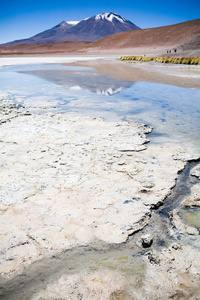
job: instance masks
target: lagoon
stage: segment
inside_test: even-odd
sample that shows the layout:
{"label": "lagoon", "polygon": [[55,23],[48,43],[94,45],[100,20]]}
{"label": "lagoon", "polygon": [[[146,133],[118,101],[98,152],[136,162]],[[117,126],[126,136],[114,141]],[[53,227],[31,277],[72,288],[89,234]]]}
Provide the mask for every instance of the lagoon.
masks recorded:
{"label": "lagoon", "polygon": [[[27,65],[9,66],[0,69],[0,90],[10,94],[18,102],[27,106],[43,110],[46,105],[59,112],[76,112],[87,115],[105,118],[107,120],[120,119],[130,121],[138,121],[144,123],[153,127],[152,142],[155,141],[154,137],[159,135],[159,142],[163,141],[176,140],[180,143],[185,142],[191,142],[194,147],[199,147],[200,139],[200,90],[193,88],[187,88],[160,83],[141,81],[124,80],[105,75],[91,67],[69,66],[58,64],[31,64]],[[200,70],[197,66],[194,76],[199,77]],[[182,70],[182,75],[178,74],[184,77],[184,70]]]}

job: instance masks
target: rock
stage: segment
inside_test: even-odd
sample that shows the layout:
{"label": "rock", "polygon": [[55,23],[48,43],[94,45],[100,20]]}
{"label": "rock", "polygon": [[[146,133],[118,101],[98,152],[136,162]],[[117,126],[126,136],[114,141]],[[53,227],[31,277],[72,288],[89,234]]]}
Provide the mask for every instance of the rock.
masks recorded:
{"label": "rock", "polygon": [[148,195],[148,197],[143,197],[143,201],[142,199],[143,204],[145,204],[147,206],[151,207],[152,209],[156,209],[162,205],[163,201],[163,199],[153,194],[154,195]]}
{"label": "rock", "polygon": [[199,160],[200,158],[198,153],[195,153],[195,151],[192,151],[194,150],[190,148],[189,150],[185,149],[185,152],[183,149],[178,153],[172,155],[173,159],[176,160],[181,160],[186,162],[189,161]]}
{"label": "rock", "polygon": [[151,246],[153,242],[153,238],[150,234],[146,234],[146,235],[141,236],[139,240],[138,239],[137,244],[144,248],[148,248],[151,247]]}
{"label": "rock", "polygon": [[193,168],[192,169],[190,172],[191,175],[197,177],[199,180],[200,178],[200,164],[197,165]]}
{"label": "rock", "polygon": [[171,247],[176,250],[180,250],[181,248],[180,244],[176,243],[174,243],[174,245],[173,243]]}
{"label": "rock", "polygon": [[182,206],[187,207],[200,206],[200,183],[198,183],[196,184],[191,187],[191,191],[190,195],[186,196],[182,202],[181,203]]}
{"label": "rock", "polygon": [[159,254],[155,251],[154,251],[147,253],[147,255],[148,259],[151,264],[159,265],[161,260]]}

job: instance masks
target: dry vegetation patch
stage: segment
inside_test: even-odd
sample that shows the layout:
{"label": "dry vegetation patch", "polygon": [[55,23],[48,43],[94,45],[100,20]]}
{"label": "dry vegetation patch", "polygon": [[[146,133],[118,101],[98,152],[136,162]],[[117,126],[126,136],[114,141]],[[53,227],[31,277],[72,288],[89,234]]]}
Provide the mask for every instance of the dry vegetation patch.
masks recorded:
{"label": "dry vegetation patch", "polygon": [[139,61],[148,62],[152,61],[153,62],[166,63],[181,64],[196,65],[200,65],[200,57],[156,57],[138,56],[124,56],[119,58],[122,61]]}

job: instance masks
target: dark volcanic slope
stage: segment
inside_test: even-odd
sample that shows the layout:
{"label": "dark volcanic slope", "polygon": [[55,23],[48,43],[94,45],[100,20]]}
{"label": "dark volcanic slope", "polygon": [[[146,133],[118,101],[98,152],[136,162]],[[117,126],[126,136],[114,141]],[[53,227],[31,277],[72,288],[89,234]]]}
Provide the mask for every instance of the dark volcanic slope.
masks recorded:
{"label": "dark volcanic slope", "polygon": [[3,46],[11,46],[23,44],[41,44],[63,42],[68,41],[72,41],[79,42],[77,41],[92,42],[98,39],[120,32],[139,29],[136,25],[122,17],[116,14],[112,13],[106,13],[104,14],[97,15],[81,21],[76,25],[72,25],[71,22],[63,22],[52,28],[27,39],[19,40],[4,44]]}
{"label": "dark volcanic slope", "polygon": [[42,43],[52,42],[50,41],[57,36],[57,35],[62,34],[66,32],[72,28],[73,26],[73,25],[68,23],[64,21],[54,27],[50,29],[36,35],[32,38],[34,44],[37,43],[37,44]]}
{"label": "dark volcanic slope", "polygon": [[162,27],[147,29],[118,33],[114,35],[101,39],[92,43],[85,48],[85,50],[90,48],[94,51],[114,49],[138,48],[145,47],[181,47],[189,45],[194,49],[198,49],[200,37],[200,19],[189,21],[183,23]]}
{"label": "dark volcanic slope", "polygon": [[108,14],[103,14],[92,17],[87,19],[80,22],[66,33],[67,34],[61,34],[59,37],[59,41],[63,41],[67,39],[73,41],[84,41],[91,42],[110,35],[121,32],[139,29],[141,29],[131,22],[123,18],[116,14],[112,13],[106,13]]}

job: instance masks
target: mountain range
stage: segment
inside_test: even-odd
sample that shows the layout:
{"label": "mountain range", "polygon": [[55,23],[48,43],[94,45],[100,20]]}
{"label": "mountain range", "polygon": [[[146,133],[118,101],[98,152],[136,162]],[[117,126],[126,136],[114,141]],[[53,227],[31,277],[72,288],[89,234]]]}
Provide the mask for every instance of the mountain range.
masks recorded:
{"label": "mountain range", "polygon": [[101,38],[106,37],[113,34],[121,32],[140,29],[140,28],[128,20],[115,13],[105,13],[101,14],[79,21],[64,21],[52,28],[47,30],[27,39],[18,40],[4,44],[4,46],[11,46],[23,44],[41,44],[63,42],[69,41],[78,42],[93,42]]}
{"label": "mountain range", "polygon": [[164,56],[168,55],[172,56],[200,56],[200,19],[193,20],[171,25],[154,28],[141,29],[133,23],[118,15],[113,13],[105,13],[80,21],[64,21],[52,28],[38,34],[28,39],[14,41],[6,44],[0,45],[0,55],[15,54],[57,54],[61,53],[65,54],[70,53],[102,54],[131,55],[159,55]]}

